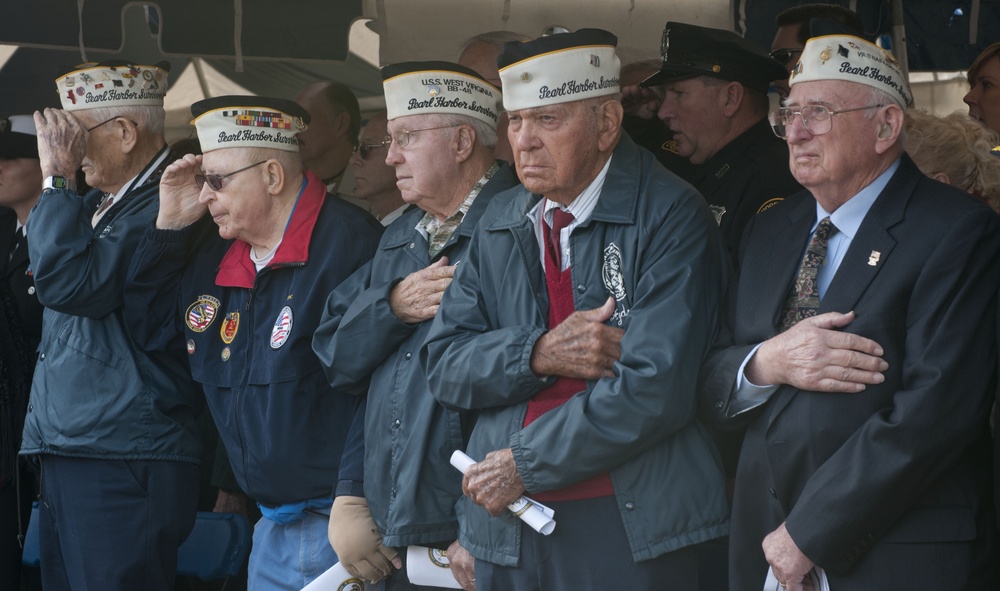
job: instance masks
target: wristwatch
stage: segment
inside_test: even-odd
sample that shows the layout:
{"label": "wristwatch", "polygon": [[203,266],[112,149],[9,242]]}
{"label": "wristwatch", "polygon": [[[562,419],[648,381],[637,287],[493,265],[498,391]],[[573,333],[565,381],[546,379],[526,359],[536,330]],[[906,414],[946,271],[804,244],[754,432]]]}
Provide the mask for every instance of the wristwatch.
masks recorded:
{"label": "wristwatch", "polygon": [[49,190],[70,190],[70,180],[64,176],[53,175],[55,176],[50,176],[44,179],[42,187],[43,192]]}

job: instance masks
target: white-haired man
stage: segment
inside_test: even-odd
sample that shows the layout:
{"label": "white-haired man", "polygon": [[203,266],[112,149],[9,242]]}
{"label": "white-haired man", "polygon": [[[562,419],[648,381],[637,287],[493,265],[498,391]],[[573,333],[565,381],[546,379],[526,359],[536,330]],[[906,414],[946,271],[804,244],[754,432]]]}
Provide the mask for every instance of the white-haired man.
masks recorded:
{"label": "white-haired man", "polygon": [[382,229],[376,220],[357,207],[329,196],[321,179],[303,167],[295,136],[308,122],[308,113],[293,101],[249,96],[225,96],[196,102],[191,108],[204,156],[186,155],[168,168],[161,179],[161,210],[140,241],[128,275],[126,312],[133,335],[149,350],[186,350],[192,375],[201,385],[240,488],[259,503],[263,518],[256,524],[249,568],[249,589],[298,591],[337,561],[326,539],[328,515],[341,452],[359,398],[328,386],[310,344],[326,297],[337,285],[371,258]]}
{"label": "white-haired man", "polygon": [[[694,419],[696,372],[710,346],[727,275],[724,247],[704,200],[621,133],[617,37],[603,30],[586,29],[507,45],[498,60],[515,162],[523,186],[491,203],[440,306],[421,354],[433,395],[446,406],[479,411],[467,453],[479,462],[465,474],[459,511],[461,544],[474,556],[479,590],[533,589],[560,590],[641,588],[698,589],[696,544],[727,534],[727,508],[721,464],[707,431]],[[525,491],[554,509],[557,526],[549,537],[533,531],[505,511]]]}
{"label": "white-haired man", "polygon": [[[193,528],[202,451],[195,418],[200,404],[182,353],[145,353],[133,340],[123,314],[123,287],[129,261],[144,229],[157,216],[159,176],[171,160],[163,135],[163,98],[167,85],[166,67],[107,62],[80,67],[55,80],[63,107],[34,113],[44,189],[27,222],[28,248],[38,301],[44,306],[43,329],[20,453],[41,458],[40,540],[43,586],[47,589],[172,590],[179,546]],[[75,175],[81,167],[92,190],[82,197],[75,191]]]}
{"label": "white-haired man", "polygon": [[806,189],[752,219],[744,235],[737,284],[731,294],[718,351],[704,367],[703,411],[723,424],[748,424],[738,470],[732,519],[730,589],[760,591],[770,568],[773,580],[790,590],[808,589],[813,566],[823,568],[831,589],[996,589],[990,482],[988,414],[996,376],[996,295],[1000,278],[1000,225],[994,212],[969,196],[922,175],[902,149],[904,114],[913,101],[906,79],[890,53],[857,37],[836,35],[810,38],[792,75],[786,105],[769,115],[774,131],[789,144],[791,171]]}
{"label": "white-haired man", "polygon": [[[416,206],[389,227],[370,266],[355,274],[332,294],[313,343],[333,385],[368,393],[363,445],[347,446],[357,456],[342,463],[363,464],[364,495],[341,481],[331,516],[330,538],[344,566],[369,580],[390,575],[389,560],[397,548],[419,545],[448,551],[455,577],[469,589],[474,576],[466,553],[459,549],[456,504],[461,495],[461,475],[448,463],[452,450],[465,448],[473,417],[443,407],[429,393],[425,373],[415,356],[428,332],[443,293],[452,280],[456,265],[465,255],[473,231],[494,196],[518,183],[510,165],[494,158],[500,91],[470,69],[446,62],[405,62],[382,68],[388,113],[388,164],[395,167],[403,200]],[[386,584],[386,591],[429,588],[410,583],[404,552]]]}

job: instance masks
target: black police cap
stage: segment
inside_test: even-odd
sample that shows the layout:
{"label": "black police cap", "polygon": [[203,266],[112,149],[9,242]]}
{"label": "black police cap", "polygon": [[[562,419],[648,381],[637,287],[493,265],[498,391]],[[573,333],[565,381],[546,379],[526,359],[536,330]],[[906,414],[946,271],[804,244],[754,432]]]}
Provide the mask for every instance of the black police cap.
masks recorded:
{"label": "black police cap", "polygon": [[642,82],[640,86],[654,86],[670,81],[702,76],[708,76],[730,81],[736,81],[751,89],[766,93],[772,81],[787,77],[788,73],[784,65],[770,57],[763,49],[732,32],[676,22],[668,22],[663,33],[661,48],[661,70]]}

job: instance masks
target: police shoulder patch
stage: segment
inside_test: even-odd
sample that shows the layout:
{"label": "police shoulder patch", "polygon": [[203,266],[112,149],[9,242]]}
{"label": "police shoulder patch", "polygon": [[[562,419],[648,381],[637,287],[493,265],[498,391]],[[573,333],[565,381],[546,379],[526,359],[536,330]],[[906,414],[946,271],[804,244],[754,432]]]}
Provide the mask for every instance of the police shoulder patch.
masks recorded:
{"label": "police shoulder patch", "polygon": [[784,198],[772,198],[763,203],[758,209],[756,213],[760,213],[769,209],[775,205],[779,202],[784,200]]}

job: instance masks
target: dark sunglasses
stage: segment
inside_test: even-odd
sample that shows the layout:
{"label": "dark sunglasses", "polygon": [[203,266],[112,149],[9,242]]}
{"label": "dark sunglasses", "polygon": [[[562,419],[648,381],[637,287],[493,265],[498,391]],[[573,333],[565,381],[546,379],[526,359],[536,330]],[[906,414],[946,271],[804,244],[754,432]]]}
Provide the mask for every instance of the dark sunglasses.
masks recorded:
{"label": "dark sunglasses", "polygon": [[221,191],[223,184],[223,179],[250,169],[268,161],[266,159],[237,170],[222,175],[214,174],[201,175],[195,174],[194,179],[200,191],[206,184],[214,191]]}
{"label": "dark sunglasses", "polygon": [[382,142],[370,144],[366,143],[362,143],[355,147],[355,152],[359,154],[362,160],[367,160],[368,156],[375,150],[379,148],[388,147],[389,141],[384,141]]}
{"label": "dark sunglasses", "polygon": [[786,64],[794,54],[801,54],[804,50],[800,48],[779,48],[769,53],[770,57],[783,64]]}

